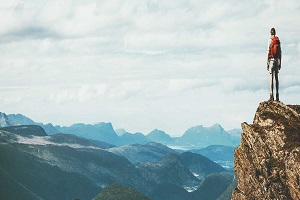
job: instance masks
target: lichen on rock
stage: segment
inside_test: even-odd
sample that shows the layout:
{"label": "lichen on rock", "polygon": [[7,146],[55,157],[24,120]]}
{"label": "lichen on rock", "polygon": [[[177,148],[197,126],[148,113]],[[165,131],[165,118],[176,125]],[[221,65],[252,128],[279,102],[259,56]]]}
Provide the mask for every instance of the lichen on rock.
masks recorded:
{"label": "lichen on rock", "polygon": [[238,186],[233,190],[232,200],[255,199],[276,199],[280,200],[291,199],[300,200],[300,109],[300,105],[286,105],[281,102],[275,101],[266,101],[259,104],[252,124],[242,123],[242,127],[243,131],[240,145],[235,149],[234,158],[234,167],[238,180]]}

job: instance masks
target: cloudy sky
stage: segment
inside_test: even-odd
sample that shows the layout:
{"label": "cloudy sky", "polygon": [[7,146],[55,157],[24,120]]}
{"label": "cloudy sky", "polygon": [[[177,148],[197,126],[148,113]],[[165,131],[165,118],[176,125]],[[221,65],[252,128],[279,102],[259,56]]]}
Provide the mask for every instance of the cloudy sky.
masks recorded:
{"label": "cloudy sky", "polygon": [[280,72],[281,100],[287,104],[300,104],[300,1],[296,0],[277,1],[261,0],[215,0],[108,0],[104,1],[62,0],[0,0],[0,111],[7,113],[21,113],[39,122],[67,125],[79,122],[89,123],[102,122],[112,122],[115,129],[123,128],[130,132],[141,132],[145,134],[156,128],[163,130],[174,136],[180,135],[191,126],[200,125],[209,126],[219,122],[225,129],[240,128],[240,123],[244,121],[251,123],[259,102],[269,99],[269,76],[266,70],[266,54],[270,28],[275,27],[281,40],[283,53],[283,64]]}

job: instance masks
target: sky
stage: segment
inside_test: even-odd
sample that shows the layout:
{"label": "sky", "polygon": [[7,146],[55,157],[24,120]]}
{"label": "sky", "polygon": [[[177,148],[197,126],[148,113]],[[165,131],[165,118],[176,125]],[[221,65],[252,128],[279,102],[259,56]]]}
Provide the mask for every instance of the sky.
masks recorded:
{"label": "sky", "polygon": [[0,0],[0,111],[7,114],[20,113],[38,122],[49,123],[56,125],[69,125],[80,122],[84,123],[111,122],[115,129],[122,128],[129,132],[141,132],[146,134],[155,129],[160,129],[173,136],[180,136],[190,127],[198,125],[209,127],[216,123],[220,124],[227,130],[240,127],[241,122],[252,123],[255,112],[259,103],[269,98],[269,76],[266,66],[267,43],[270,36],[270,29],[274,26],[281,41],[283,55],[282,68],[279,74],[280,82],[280,100],[286,104],[300,104],[300,1],[296,0],[277,1],[263,0],[214,0],[109,0],[103,1],[61,0]]}

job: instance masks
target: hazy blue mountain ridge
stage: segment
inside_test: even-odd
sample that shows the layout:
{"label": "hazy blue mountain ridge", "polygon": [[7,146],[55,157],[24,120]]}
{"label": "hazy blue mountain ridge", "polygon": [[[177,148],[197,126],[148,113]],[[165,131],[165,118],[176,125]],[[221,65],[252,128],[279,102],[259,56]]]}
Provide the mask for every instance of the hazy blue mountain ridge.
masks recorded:
{"label": "hazy blue mountain ridge", "polygon": [[0,116],[0,126],[25,125],[38,125],[42,127],[48,135],[52,135],[58,133],[72,134],[92,140],[97,141],[97,140],[103,142],[117,146],[121,146],[131,144],[146,144],[152,141],[154,141],[162,144],[180,148],[195,149],[203,148],[212,145],[222,145],[236,147],[239,143],[241,129],[234,129],[227,132],[218,123],[210,127],[205,127],[200,125],[189,128],[181,137],[175,137],[173,138],[163,131],[155,129],[145,136],[143,133],[137,133],[133,134],[127,132],[123,129],[118,129],[118,135],[113,128],[112,124],[103,122],[94,124],[87,124],[79,123],[68,126],[60,126],[58,125],[54,127],[51,123],[45,124],[35,122],[29,118],[21,114],[11,114],[6,116],[4,112]]}
{"label": "hazy blue mountain ridge", "polygon": [[124,133],[121,137],[120,135],[121,140],[121,144],[123,145],[138,144],[146,144],[150,142],[152,142],[152,140],[148,139],[146,136],[141,133],[134,133],[134,134],[126,132],[127,133]]}
{"label": "hazy blue mountain ridge", "polygon": [[10,114],[8,115],[7,115],[9,119],[13,121],[15,124],[22,125],[34,125],[37,123],[35,122],[31,119],[21,114]]}
{"label": "hazy blue mountain ridge", "polygon": [[190,128],[179,138],[174,143],[179,144],[184,146],[191,147],[202,148],[211,145],[217,145],[234,146],[238,145],[229,133],[228,133],[222,128],[220,124],[216,124],[210,127],[203,127],[202,125],[196,126]]}
{"label": "hazy blue mountain ridge", "polygon": [[59,131],[63,133],[72,134],[89,139],[97,140],[101,141],[115,145],[121,145],[121,141],[120,138],[115,132],[113,128],[111,123],[107,123],[101,122],[103,123],[98,123],[93,125],[91,124],[86,124],[80,123],[74,124],[68,127],[67,126],[59,127],[61,126],[56,126],[56,127]]}
{"label": "hazy blue mountain ridge", "polygon": [[232,136],[233,140],[239,144],[241,141],[241,139],[242,129],[233,129],[226,131]]}
{"label": "hazy blue mountain ridge", "polygon": [[6,116],[16,125],[36,125],[41,126],[48,135],[51,135],[59,133],[59,132],[51,123],[45,124],[37,122],[35,122],[31,119],[21,114],[10,114]]}
{"label": "hazy blue mountain ridge", "polygon": [[146,137],[155,142],[158,142],[166,145],[168,144],[172,144],[174,143],[174,139],[172,138],[167,134],[163,131],[156,129],[150,132],[150,133],[146,135]]}

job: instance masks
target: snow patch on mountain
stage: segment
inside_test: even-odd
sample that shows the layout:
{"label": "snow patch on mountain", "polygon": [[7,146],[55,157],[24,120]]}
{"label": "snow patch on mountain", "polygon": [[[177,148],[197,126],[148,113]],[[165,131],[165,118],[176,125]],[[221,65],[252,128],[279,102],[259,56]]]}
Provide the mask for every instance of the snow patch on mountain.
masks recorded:
{"label": "snow patch on mountain", "polygon": [[185,190],[190,193],[191,192],[193,192],[197,190],[198,186],[194,186],[196,187],[184,187]]}
{"label": "snow patch on mountain", "polygon": [[49,141],[49,138],[50,140],[51,136],[38,136],[24,137],[17,135],[17,141],[14,142],[17,143],[21,144],[38,145],[48,145],[63,146],[67,146],[72,148],[81,149],[101,149],[103,148],[92,146],[84,146],[79,144],[61,143],[57,143]]}

